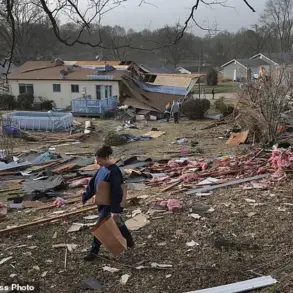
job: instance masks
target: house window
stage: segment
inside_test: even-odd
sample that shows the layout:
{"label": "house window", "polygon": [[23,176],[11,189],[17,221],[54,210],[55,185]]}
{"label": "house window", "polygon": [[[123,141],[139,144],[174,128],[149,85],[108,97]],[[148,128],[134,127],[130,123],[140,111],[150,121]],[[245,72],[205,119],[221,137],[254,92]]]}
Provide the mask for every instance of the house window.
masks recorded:
{"label": "house window", "polygon": [[71,87],[71,92],[74,93],[79,93],[79,85],[72,84]]}
{"label": "house window", "polygon": [[102,98],[102,88],[101,90],[102,86],[98,85],[96,85],[96,92],[97,100],[101,100]]}
{"label": "house window", "polygon": [[53,84],[53,92],[61,92],[61,84]]}
{"label": "house window", "polygon": [[101,85],[96,85],[96,92],[97,100],[102,100],[100,99],[108,98],[112,96],[112,86],[106,85],[107,86]]}
{"label": "house window", "polygon": [[34,89],[33,84],[19,84],[19,93],[22,94],[32,94],[33,96],[34,92]]}
{"label": "house window", "polygon": [[112,96],[112,86],[105,86],[105,98],[108,98]]}

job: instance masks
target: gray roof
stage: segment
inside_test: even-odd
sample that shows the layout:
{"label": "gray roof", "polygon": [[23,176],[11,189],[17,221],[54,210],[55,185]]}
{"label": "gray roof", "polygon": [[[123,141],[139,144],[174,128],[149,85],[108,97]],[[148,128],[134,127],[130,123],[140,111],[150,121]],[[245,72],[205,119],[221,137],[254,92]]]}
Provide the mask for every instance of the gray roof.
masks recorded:
{"label": "gray roof", "polygon": [[180,73],[180,72],[173,68],[174,67],[163,65],[160,67],[154,67],[148,66],[144,64],[140,64],[139,67],[140,67],[144,70],[150,72],[148,73],[161,74],[176,74]]}
{"label": "gray roof", "polygon": [[264,61],[266,60],[258,59],[234,59],[238,62],[247,68],[257,67],[263,65],[268,65],[268,62]]}

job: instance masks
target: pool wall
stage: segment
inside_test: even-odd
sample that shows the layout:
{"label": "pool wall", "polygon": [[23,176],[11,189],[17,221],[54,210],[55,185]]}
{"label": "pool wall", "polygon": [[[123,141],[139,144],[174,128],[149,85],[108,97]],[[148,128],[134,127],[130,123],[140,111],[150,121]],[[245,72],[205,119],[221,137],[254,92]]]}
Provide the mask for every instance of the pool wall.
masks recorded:
{"label": "pool wall", "polygon": [[42,112],[17,111],[6,114],[6,118],[11,119],[11,121],[14,126],[24,130],[45,131],[64,131],[72,128],[73,122],[73,116],[71,113],[55,112]]}

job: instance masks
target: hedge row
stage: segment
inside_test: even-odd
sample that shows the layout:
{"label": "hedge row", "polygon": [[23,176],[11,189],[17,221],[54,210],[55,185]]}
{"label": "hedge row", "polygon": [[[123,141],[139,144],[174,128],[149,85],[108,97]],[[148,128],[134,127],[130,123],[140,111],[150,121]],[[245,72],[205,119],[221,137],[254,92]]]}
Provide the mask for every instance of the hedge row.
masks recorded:
{"label": "hedge row", "polygon": [[[0,97],[0,109],[3,110],[37,110],[51,110],[55,107],[55,103],[54,102],[42,97],[34,97],[33,95],[29,94],[21,94],[16,97],[12,95],[8,94],[1,94]],[[38,100],[38,102],[35,101]]]}

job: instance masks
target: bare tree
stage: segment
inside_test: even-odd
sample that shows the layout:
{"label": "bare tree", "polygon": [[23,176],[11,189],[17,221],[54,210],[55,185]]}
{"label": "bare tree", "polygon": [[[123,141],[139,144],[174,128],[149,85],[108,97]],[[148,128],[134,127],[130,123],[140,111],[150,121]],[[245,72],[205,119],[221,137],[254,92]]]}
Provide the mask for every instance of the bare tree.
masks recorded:
{"label": "bare tree", "polygon": [[270,32],[276,35],[280,43],[280,50],[283,52],[292,52],[293,40],[292,36],[293,32],[293,0],[267,0],[264,13],[262,17],[262,21],[266,26],[266,27],[270,28]]}
{"label": "bare tree", "polygon": [[241,104],[246,105],[240,109],[246,114],[242,116],[246,120],[247,124],[252,131],[256,131],[256,128],[260,136],[259,138],[261,142],[268,143],[276,142],[278,135],[278,128],[282,120],[282,114],[284,113],[292,99],[290,93],[291,88],[290,67],[285,65],[283,66],[275,66],[260,76],[258,81],[247,84],[240,93],[240,98]]}
{"label": "bare tree", "polygon": [[[104,44],[101,34],[93,41],[89,41],[84,38],[85,33],[91,34],[92,30],[91,23],[97,23],[100,25],[104,15],[110,12],[117,7],[130,0],[87,0],[87,6],[83,10],[81,1],[77,0],[58,0],[54,1],[44,0],[27,0],[32,6],[31,11],[40,9],[41,14],[44,14],[48,19],[56,37],[60,42],[68,46],[72,46],[76,44],[86,45],[108,49]],[[15,52],[15,46],[17,38],[16,34],[17,28],[17,0],[2,0],[0,3],[0,10],[7,21],[9,25],[10,43],[10,49],[9,53],[6,57],[9,61],[8,71]],[[196,20],[195,12],[199,9],[200,6],[210,6],[225,5],[225,0],[196,0],[194,5],[191,7],[190,14],[181,29],[175,37],[171,44],[164,44],[163,47],[178,43],[182,38],[190,23],[193,22],[200,27],[200,25]],[[63,34],[60,28],[61,24],[58,20],[65,17],[74,22],[78,28],[78,32],[73,36],[69,37]],[[130,43],[116,45],[121,48],[125,47],[143,50],[147,50],[144,48],[134,46]],[[254,11],[253,7],[248,3],[248,0],[241,0],[253,11]],[[148,3],[143,0],[139,0],[139,5],[146,4]],[[156,49],[156,45],[149,49],[152,50]]]}

